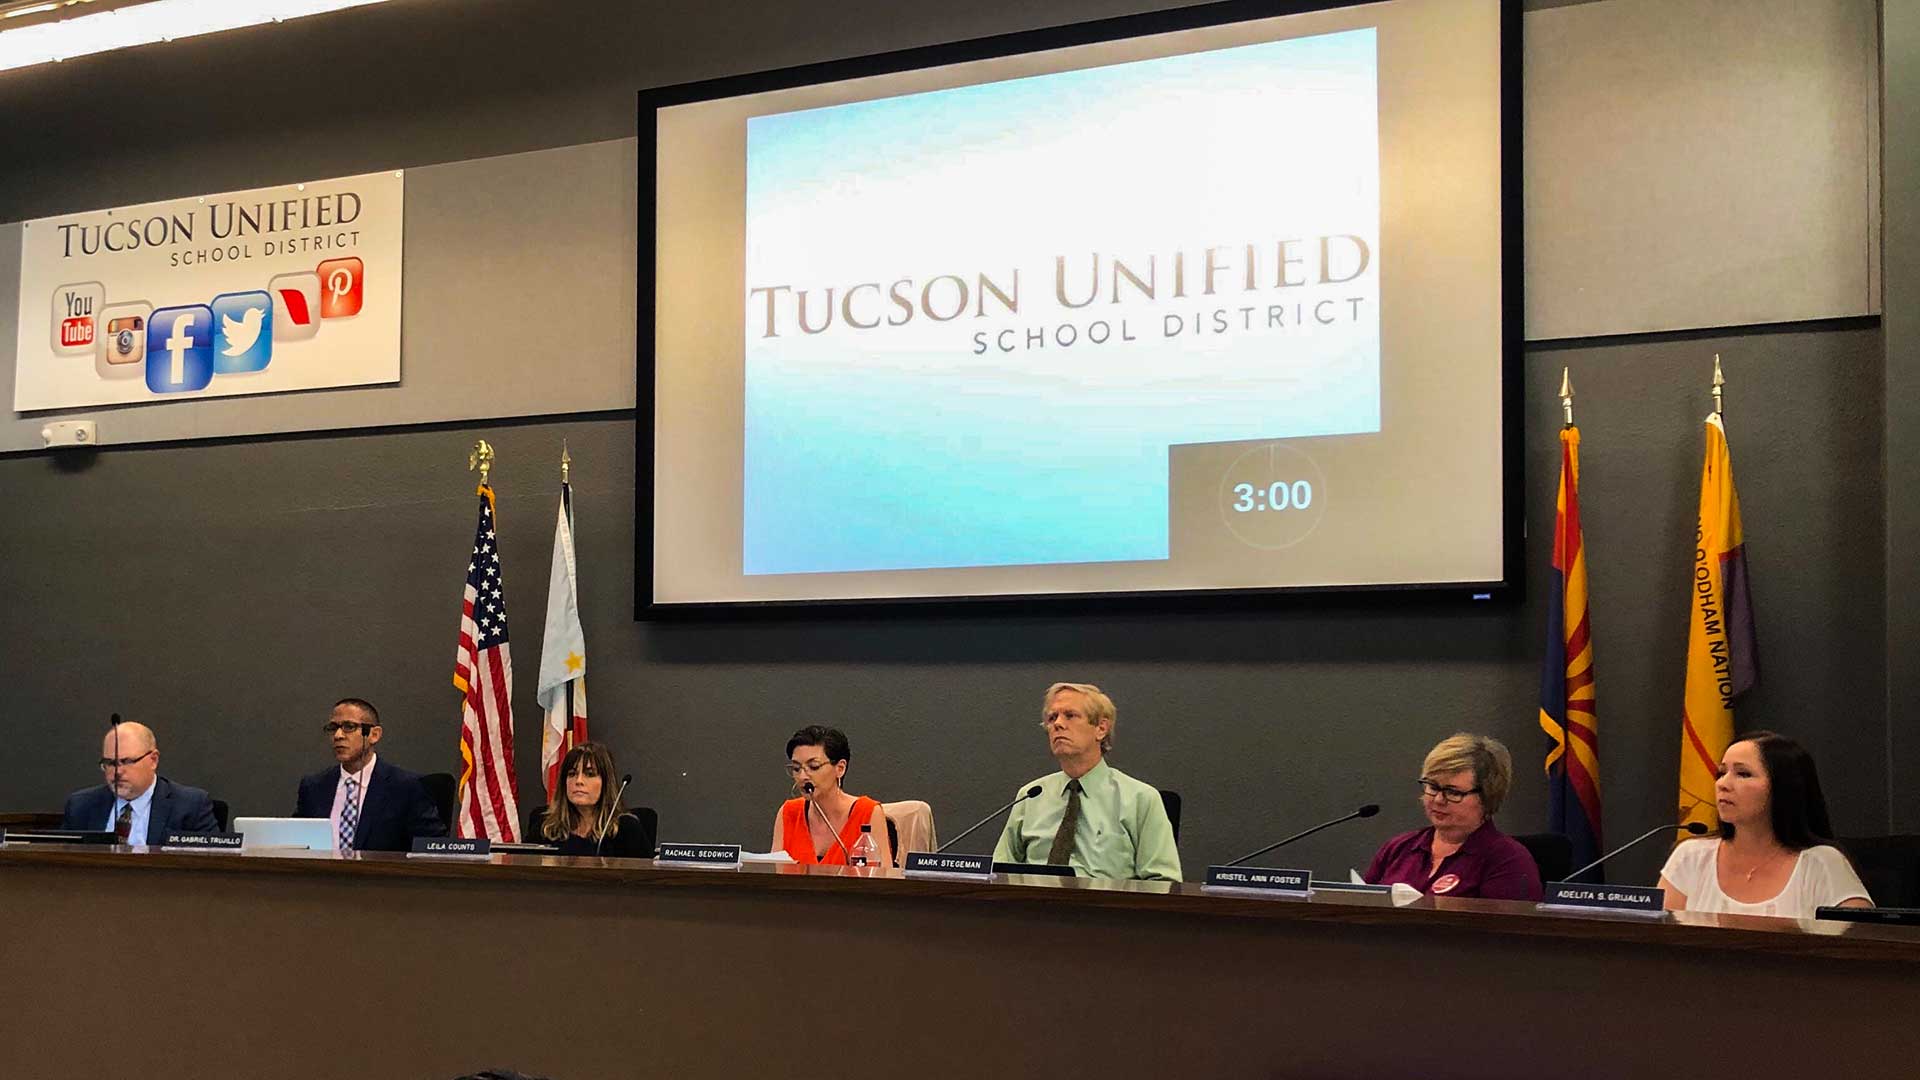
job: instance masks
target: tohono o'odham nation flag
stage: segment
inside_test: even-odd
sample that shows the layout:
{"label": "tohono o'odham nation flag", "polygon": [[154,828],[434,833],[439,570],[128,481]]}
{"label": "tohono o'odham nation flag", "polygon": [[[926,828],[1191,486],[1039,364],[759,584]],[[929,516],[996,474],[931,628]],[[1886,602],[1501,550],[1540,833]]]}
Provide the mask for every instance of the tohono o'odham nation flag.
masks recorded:
{"label": "tohono o'odham nation flag", "polygon": [[1706,419],[1706,441],[1692,571],[1689,582],[1689,629],[1678,791],[1679,823],[1698,821],[1712,827],[1718,826],[1715,791],[1719,762],[1734,734],[1734,701],[1758,682],[1756,637],[1750,600],[1743,531],[1723,418],[1717,412]]}
{"label": "tohono o'odham nation flag", "polygon": [[512,671],[493,490],[484,483],[477,490],[480,500],[476,528],[463,599],[453,685],[463,694],[460,751],[463,762],[452,830],[454,836],[508,842],[517,840],[517,781],[514,767],[511,699]]}
{"label": "tohono o'odham nation flag", "polygon": [[542,731],[542,769],[549,806],[559,797],[560,767],[568,751],[588,740],[586,695],[584,683],[586,646],[579,616],[577,574],[573,536],[573,506],[570,484],[563,482],[554,538],[553,559],[536,695],[545,713]]}
{"label": "tohono o'odham nation flag", "polygon": [[1584,866],[1598,857],[1602,846],[1602,810],[1596,700],[1587,569],[1578,498],[1579,430],[1570,424],[1561,431],[1562,452],[1552,559],[1554,579],[1549,589],[1545,656],[1543,660],[1539,723],[1553,742],[1545,761],[1550,799],[1549,828],[1570,838],[1572,866]]}

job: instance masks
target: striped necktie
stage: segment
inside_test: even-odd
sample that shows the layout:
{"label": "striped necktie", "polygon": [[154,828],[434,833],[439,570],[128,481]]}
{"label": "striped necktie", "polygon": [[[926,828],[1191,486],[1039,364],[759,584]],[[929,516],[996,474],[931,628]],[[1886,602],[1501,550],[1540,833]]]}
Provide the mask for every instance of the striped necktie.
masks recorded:
{"label": "striped necktie", "polygon": [[115,828],[116,842],[120,844],[129,844],[134,810],[130,802],[122,806],[116,818]]}
{"label": "striped necktie", "polygon": [[358,800],[359,782],[354,776],[348,775],[345,779],[345,797],[340,816],[338,828],[338,850],[344,852],[353,850],[359,810]]}
{"label": "striped necktie", "polygon": [[1049,864],[1069,865],[1075,846],[1075,835],[1080,814],[1080,796],[1082,789],[1080,782],[1074,778],[1067,786],[1067,807],[1055,836],[1048,859]]}

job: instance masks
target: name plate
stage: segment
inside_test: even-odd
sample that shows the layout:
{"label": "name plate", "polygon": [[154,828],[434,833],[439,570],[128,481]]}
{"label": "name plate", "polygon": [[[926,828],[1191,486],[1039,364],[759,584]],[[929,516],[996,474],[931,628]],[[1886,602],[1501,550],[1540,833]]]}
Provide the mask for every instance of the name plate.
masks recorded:
{"label": "name plate", "polygon": [[1656,887],[1645,887],[1549,882],[1544,885],[1541,907],[1624,912],[1657,915],[1664,914],[1664,890]]}
{"label": "name plate", "polygon": [[164,834],[163,850],[190,850],[239,851],[243,846],[243,834],[236,832],[187,832],[169,831]]}
{"label": "name plate", "polygon": [[1270,895],[1299,898],[1309,896],[1312,892],[1310,871],[1302,869],[1282,869],[1215,865],[1207,868],[1203,886],[1204,891],[1239,892],[1258,895]]}
{"label": "name plate", "polygon": [[926,852],[907,852],[905,858],[903,869],[906,876],[957,877],[984,880],[992,876],[993,869],[992,855],[946,854]]}
{"label": "name plate", "polygon": [[741,845],[678,843],[660,843],[654,861],[659,864],[722,868],[736,868],[741,865]]}
{"label": "name plate", "polygon": [[427,857],[488,859],[491,849],[491,840],[484,838],[415,837],[408,857],[420,856]]}

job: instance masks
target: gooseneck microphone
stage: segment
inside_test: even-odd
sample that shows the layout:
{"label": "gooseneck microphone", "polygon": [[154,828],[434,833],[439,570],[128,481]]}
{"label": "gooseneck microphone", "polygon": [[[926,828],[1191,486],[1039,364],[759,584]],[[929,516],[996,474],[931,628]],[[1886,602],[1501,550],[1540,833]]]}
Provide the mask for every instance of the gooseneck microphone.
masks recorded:
{"label": "gooseneck microphone", "polygon": [[1041,785],[1034,784],[1010,802],[994,811],[938,848],[936,854],[944,852],[972,833],[1021,802],[1038,796],[1043,790]]}
{"label": "gooseneck microphone", "polygon": [[1379,804],[1366,804],[1348,814],[1312,827],[1288,837],[1236,859],[1226,865],[1235,866],[1328,828],[1351,820],[1375,816],[1380,810]]}
{"label": "gooseneck microphone", "polygon": [[802,790],[810,808],[821,813],[823,823],[827,825],[835,843],[839,848],[848,866],[852,866],[851,856],[846,847],[840,838],[838,832],[832,829],[832,825],[824,810],[820,808],[815,798],[816,787],[812,781],[805,781],[802,786]]}
{"label": "gooseneck microphone", "polygon": [[620,800],[633,776],[629,773],[623,776],[615,797],[599,825],[596,836],[595,853],[599,854],[607,831],[619,810]]}
{"label": "gooseneck microphone", "polygon": [[1577,870],[1567,875],[1564,880],[1573,881],[1583,874],[1599,866],[1612,858],[1654,836],[1679,829],[1695,836],[1706,834],[1710,828],[1702,822],[1694,821],[1683,824],[1668,824],[1656,826],[1625,844],[1610,851]]}

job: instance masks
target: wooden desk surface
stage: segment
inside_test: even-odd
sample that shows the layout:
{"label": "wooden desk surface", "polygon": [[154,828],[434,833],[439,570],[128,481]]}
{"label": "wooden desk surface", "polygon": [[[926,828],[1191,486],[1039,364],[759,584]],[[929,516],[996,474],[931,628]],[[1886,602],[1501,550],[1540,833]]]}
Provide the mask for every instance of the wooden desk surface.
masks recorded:
{"label": "wooden desk surface", "polygon": [[108,868],[130,872],[166,868],[210,874],[326,875],[473,882],[528,882],[586,888],[734,890],[813,893],[857,892],[867,898],[892,901],[1070,905],[1149,915],[1177,915],[1200,919],[1242,919],[1463,931],[1498,937],[1552,938],[1641,944],[1672,948],[1920,965],[1920,928],[1683,912],[1659,917],[1542,910],[1531,902],[1426,897],[1401,907],[1380,893],[1328,889],[1305,901],[1208,892],[1200,884],[998,875],[988,883],[906,876],[896,869],[861,875],[845,867],[748,863],[736,869],[691,868],[630,859],[496,854],[486,859],[423,857],[386,853],[338,854],[306,851],[178,852],[149,848],[17,844],[0,847],[0,874],[11,864]]}
{"label": "wooden desk surface", "polygon": [[1593,918],[1541,913],[1526,904],[1441,899],[1397,909],[1381,894],[1324,893],[1307,902],[1205,894],[1198,886],[1040,878],[980,883],[753,864],[736,871],[657,867],[649,862],[508,855],[483,863],[386,855],[243,854],[7,846],[0,862],[0,1076],[63,1077],[137,1072],[144,1077],[450,1077],[499,1065],[555,1080],[629,1076],[1038,1077],[1599,1077],[1682,1076],[1910,1078],[1920,1055],[1920,934],[1896,928],[1741,918]]}

